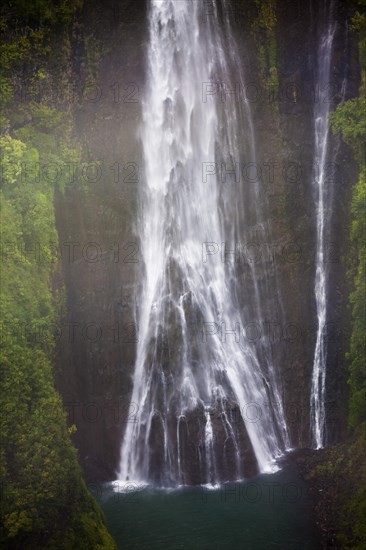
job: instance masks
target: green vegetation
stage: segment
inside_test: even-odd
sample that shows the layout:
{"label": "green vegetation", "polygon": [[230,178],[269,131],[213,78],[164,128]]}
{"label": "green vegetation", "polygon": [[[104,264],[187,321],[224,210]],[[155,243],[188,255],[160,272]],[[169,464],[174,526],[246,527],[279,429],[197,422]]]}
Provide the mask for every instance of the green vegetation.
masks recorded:
{"label": "green vegetation", "polygon": [[278,91],[277,56],[276,27],[277,22],[276,9],[276,0],[255,0],[255,4],[257,9],[257,15],[252,24],[251,29],[258,53],[259,73],[260,77],[265,85],[273,92],[275,98]]}
{"label": "green vegetation", "polygon": [[2,326],[0,358],[1,369],[0,420],[1,439],[0,466],[2,497],[0,505],[1,518],[0,545],[9,548],[40,549],[114,549],[115,544],[106,529],[102,512],[86,488],[67,426],[61,400],[54,386],[53,361],[55,342],[49,327],[57,320],[55,304],[64,288],[51,289],[52,275],[58,266],[55,252],[57,245],[53,202],[56,185],[62,190],[70,179],[66,167],[71,163],[81,163],[81,148],[73,138],[73,120],[70,105],[63,100],[53,101],[48,94],[39,93],[40,87],[47,86],[63,92],[72,78],[70,38],[80,4],[71,0],[39,0],[32,2],[14,0],[0,9],[0,29],[2,33],[0,85],[2,89],[1,102],[1,176],[0,197],[2,206],[1,219],[1,308]]}
{"label": "green vegetation", "polygon": [[[350,390],[349,419],[350,425],[353,429],[362,421],[366,420],[366,263],[366,95],[366,11],[361,12],[357,10],[352,22],[353,29],[359,33],[359,57],[361,69],[360,96],[339,105],[331,117],[331,125],[334,132],[340,131],[345,142],[350,145],[359,164],[359,178],[353,189],[351,208],[351,237],[352,247],[349,260],[351,265],[350,276],[353,282],[354,289],[350,296],[350,302],[352,309],[353,323],[350,348],[347,358],[349,365],[349,384]],[[358,5],[366,7],[366,1],[362,0]]]}
{"label": "green vegetation", "polygon": [[[347,447],[342,455],[343,460],[338,467],[338,472],[352,482],[347,484],[347,488],[342,496],[343,500],[342,504],[341,525],[343,529],[343,533],[339,534],[338,539],[343,548],[351,548],[355,550],[363,550],[366,546],[366,465],[364,460],[366,452],[366,437],[365,424],[359,428],[359,434],[352,445]],[[351,524],[353,529],[348,529]]]}
{"label": "green vegetation", "polygon": [[349,256],[350,267],[349,275],[353,288],[349,298],[352,311],[352,328],[349,352],[346,357],[349,375],[348,382],[350,391],[349,404],[349,415],[350,437],[347,442],[323,450],[319,458],[320,462],[314,467],[309,475],[321,489],[318,511],[321,516],[330,516],[336,536],[337,547],[347,550],[363,550],[366,546],[366,465],[365,461],[366,447],[366,98],[366,23],[365,0],[360,0],[352,21],[352,28],[359,34],[359,58],[361,69],[361,81],[359,97],[349,100],[338,106],[331,116],[331,125],[333,132],[341,132],[342,138],[352,149],[359,166],[359,176],[353,187],[351,205],[351,248]]}
{"label": "green vegetation", "polygon": [[315,480],[317,490],[323,500],[321,508],[317,510],[319,516],[327,516],[331,518],[332,525],[331,529],[336,531],[337,547],[346,550],[363,550],[366,546],[366,464],[364,459],[366,452],[366,436],[365,423],[356,429],[351,440],[324,450],[320,458],[320,463],[313,466],[306,476],[308,480]]}

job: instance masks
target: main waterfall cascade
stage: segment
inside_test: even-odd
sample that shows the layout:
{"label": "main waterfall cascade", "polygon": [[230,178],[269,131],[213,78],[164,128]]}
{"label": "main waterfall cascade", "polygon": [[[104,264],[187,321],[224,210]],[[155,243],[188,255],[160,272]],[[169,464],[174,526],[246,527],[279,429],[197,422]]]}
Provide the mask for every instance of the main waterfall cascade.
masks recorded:
{"label": "main waterfall cascade", "polygon": [[[253,228],[266,236],[265,203],[262,199],[259,181],[249,184],[234,176],[230,182],[220,177],[216,168],[223,162],[230,168],[236,162],[256,162],[256,144],[254,127],[249,104],[244,101],[223,100],[215,83],[220,82],[229,89],[244,83],[243,65],[234,42],[224,2],[212,2],[212,13],[204,14],[204,4],[195,1],[151,0],[149,15],[148,81],[143,103],[143,120],[140,135],[143,147],[145,171],[138,225],[143,260],[142,289],[139,306],[136,311],[138,338],[130,413],[122,442],[119,478],[168,486],[196,483],[214,484],[225,481],[245,478],[254,470],[265,472],[276,469],[275,461],[290,445],[282,402],[281,381],[272,362],[270,347],[263,339],[249,338],[243,329],[251,323],[264,323],[268,317],[265,305],[270,289],[281,308],[277,289],[269,288],[265,266],[245,258],[245,278],[238,276],[237,262],[226,260],[237,243],[249,242]],[[203,89],[210,91],[205,98],[202,94]]]}
{"label": "main waterfall cascade", "polygon": [[[328,188],[330,183],[327,174],[327,166],[329,159],[329,126],[330,100],[315,101],[314,112],[315,133],[314,140],[314,180],[316,187],[316,224],[317,228],[316,239],[316,260],[315,291],[316,309],[318,325],[314,355],[311,388],[311,398],[310,409],[313,443],[316,448],[322,448],[326,442],[326,422],[325,401],[327,356],[326,341],[327,311],[327,290],[328,278],[326,256],[326,237],[330,222],[330,211],[329,207],[331,192]],[[332,50],[336,26],[332,18],[332,2],[329,7],[327,26],[326,30],[321,34],[317,55],[318,64],[316,81],[320,90],[325,90],[331,81],[331,68]]]}

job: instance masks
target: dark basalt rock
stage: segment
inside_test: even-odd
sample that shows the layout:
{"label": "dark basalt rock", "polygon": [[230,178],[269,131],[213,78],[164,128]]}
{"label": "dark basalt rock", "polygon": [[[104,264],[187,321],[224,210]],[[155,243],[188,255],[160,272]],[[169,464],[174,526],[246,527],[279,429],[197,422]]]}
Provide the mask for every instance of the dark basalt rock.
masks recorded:
{"label": "dark basalt rock", "polygon": [[[103,481],[116,479],[122,437],[128,420],[137,340],[135,327],[143,268],[135,226],[138,200],[137,189],[142,177],[142,151],[137,130],[141,117],[141,96],[145,83],[147,28],[146,1],[88,0],[85,5],[80,25],[83,33],[96,37],[105,47],[96,81],[102,93],[98,101],[82,101],[76,111],[78,136],[84,143],[90,162],[101,160],[102,177],[82,190],[80,182],[56,197],[56,221],[63,254],[62,262],[67,298],[67,312],[59,345],[57,383],[69,413],[69,423],[78,425],[74,439],[87,481]],[[299,254],[295,260],[285,255],[259,263],[255,273],[261,290],[267,286],[268,299],[264,305],[266,321],[280,327],[280,332],[271,339],[266,334],[266,352],[279,368],[278,376],[282,384],[284,405],[293,446],[309,446],[309,397],[316,325],[314,290],[315,260],[315,211],[312,182],[313,172],[313,105],[315,36],[311,31],[320,11],[319,3],[288,0],[277,0],[277,66],[280,91],[296,82],[299,91],[294,99],[283,93],[275,105],[266,95],[252,105],[258,139],[260,163],[275,161],[282,167],[294,162],[302,168],[297,179],[276,177],[274,185],[260,190],[265,207],[262,223],[274,244],[296,243]],[[331,258],[337,259],[330,268],[329,318],[336,330],[328,347],[327,409],[332,420],[328,427],[328,442],[336,441],[344,434],[346,421],[344,407],[345,384],[342,366],[348,338],[343,328],[348,317],[345,255],[347,250],[346,231],[351,182],[355,180],[355,167],[350,162],[347,148],[335,136],[332,140],[333,161],[339,168],[335,176],[332,229],[328,236]],[[173,413],[167,418],[170,434],[180,433],[182,483],[199,484],[206,480],[204,460],[204,413],[195,409],[178,422]],[[339,2],[340,28],[335,41],[332,77],[336,91],[340,89],[343,78],[347,78],[346,99],[357,93],[359,73],[353,36],[346,31],[344,8]],[[238,16],[233,30],[247,70],[247,82],[259,82],[257,56],[250,30],[251,19],[256,13],[255,3],[250,3]],[[179,383],[176,368],[181,351],[181,335],[172,311],[167,303],[168,334],[160,333],[157,348],[169,384]],[[233,442],[224,432],[219,411],[211,410],[211,417],[216,433],[216,463],[220,480],[234,479],[236,470]],[[155,415],[148,444],[151,455],[151,478],[162,484],[170,482],[162,468],[164,448],[161,416]],[[239,443],[243,474],[247,477],[257,472],[257,465],[244,424],[238,421],[234,426]],[[187,312],[191,342],[190,360],[198,364],[200,340],[200,312],[195,309],[192,296],[187,296],[184,307]],[[233,282],[241,307],[251,307],[244,297],[253,291],[248,261],[238,262],[236,277]],[[96,243],[103,253],[96,263],[85,258],[86,243]],[[72,262],[66,253],[65,243],[78,242]],[[76,70],[83,72],[79,62],[83,52],[75,52]],[[71,323],[76,323],[74,341],[67,335]],[[296,325],[296,338],[288,338],[287,328]],[[261,237],[254,236],[252,242],[261,243]],[[251,318],[256,322],[256,311],[251,311]],[[176,267],[172,260],[170,268],[174,274]],[[232,415],[238,406],[232,402]],[[246,224],[252,219],[249,210]]]}

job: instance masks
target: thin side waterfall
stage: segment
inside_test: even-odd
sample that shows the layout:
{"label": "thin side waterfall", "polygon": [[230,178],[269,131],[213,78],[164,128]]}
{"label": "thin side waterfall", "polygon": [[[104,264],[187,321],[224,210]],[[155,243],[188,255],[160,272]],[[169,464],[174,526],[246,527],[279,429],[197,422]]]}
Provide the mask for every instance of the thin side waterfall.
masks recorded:
{"label": "thin side waterfall", "polygon": [[219,166],[244,161],[256,162],[255,132],[249,103],[244,101],[224,102],[217,81],[231,89],[244,83],[242,63],[232,38],[224,2],[212,2],[212,14],[205,17],[202,4],[196,1],[152,0],[149,13],[149,38],[147,58],[148,82],[144,97],[141,136],[144,154],[145,173],[138,224],[144,267],[141,298],[136,318],[139,329],[131,402],[131,422],[127,423],[122,443],[119,478],[168,486],[198,483],[214,484],[232,479],[242,479],[254,471],[272,471],[276,469],[275,460],[290,446],[281,395],[281,385],[272,362],[269,347],[262,341],[249,338],[244,329],[254,321],[265,322],[264,306],[268,284],[264,266],[245,258],[246,279],[238,282],[237,263],[224,261],[238,241],[250,238],[250,229],[264,226],[265,206],[261,205],[259,183],[247,184],[234,174],[230,183],[220,176]]}
{"label": "thin side waterfall", "polygon": [[[314,180],[316,185],[317,201],[316,220],[317,226],[316,259],[315,292],[317,319],[318,323],[313,364],[311,391],[311,428],[314,444],[317,449],[325,446],[326,434],[325,392],[327,356],[326,339],[327,309],[327,289],[328,279],[326,257],[326,234],[330,218],[329,190],[326,188],[329,184],[327,176],[327,165],[329,158],[329,124],[330,102],[328,98],[322,99],[315,101],[314,113],[315,129],[315,142],[314,161],[315,169]],[[330,82],[331,71],[332,48],[336,25],[331,20],[321,38],[317,53],[318,67],[316,81],[320,90],[326,90]],[[333,14],[330,8],[329,20]]]}

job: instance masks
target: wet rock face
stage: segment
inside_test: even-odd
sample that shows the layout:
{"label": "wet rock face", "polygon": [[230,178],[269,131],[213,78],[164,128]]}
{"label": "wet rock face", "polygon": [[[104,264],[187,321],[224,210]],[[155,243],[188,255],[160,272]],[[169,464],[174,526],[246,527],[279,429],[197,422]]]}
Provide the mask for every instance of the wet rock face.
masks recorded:
{"label": "wet rock face", "polygon": [[[56,213],[67,299],[66,309],[63,313],[59,349],[57,382],[72,424],[78,425],[74,439],[87,480],[113,480],[118,469],[121,441],[127,423],[136,420],[130,405],[137,340],[136,319],[143,268],[135,226],[138,203],[137,190],[142,178],[142,150],[137,129],[141,120],[141,99],[146,77],[147,6],[144,0],[90,1],[85,4],[81,24],[83,32],[94,37],[107,51],[96,48],[102,56],[99,72],[96,77],[97,101],[87,92],[76,113],[78,136],[85,146],[90,164],[100,160],[100,177],[87,176],[87,191],[78,183],[56,197]],[[318,4],[278,0],[277,5],[277,65],[280,90],[296,83],[300,96],[281,95],[277,117],[274,104],[264,99],[253,106],[261,163],[276,161],[281,167],[294,163],[301,169],[296,177],[276,178],[273,186],[262,190],[266,205],[263,225],[271,235],[272,255],[253,226],[253,241],[267,260],[258,264],[257,275],[260,288],[269,287],[265,311],[266,326],[261,326],[262,334],[282,382],[284,407],[293,446],[310,446],[309,413],[311,374],[315,341],[316,317],[314,294],[315,258],[315,213],[312,180],[313,131],[314,43],[309,29],[317,15]],[[350,182],[354,180],[355,168],[348,163],[347,149],[334,139],[334,163],[340,167],[335,177],[333,227],[329,237],[331,258],[336,259],[330,271],[329,312],[330,320],[327,389],[328,409],[334,415],[329,430],[329,441],[336,441],[344,432],[345,412],[341,405],[345,387],[341,372],[347,341],[344,326],[348,290],[345,283],[346,264],[341,260],[347,254],[347,226]],[[198,484],[207,479],[204,444],[205,413],[198,408],[179,419],[170,415],[168,429],[171,434],[179,433],[180,455],[180,479],[187,484]],[[220,480],[235,479],[237,467],[235,455],[239,453],[241,472],[247,477],[258,471],[244,422],[233,422],[238,449],[224,431],[220,409],[211,408],[210,414],[217,438],[215,462]],[[335,48],[334,86],[338,89],[345,74],[338,69],[342,64],[349,67],[347,97],[356,94],[358,71],[352,36],[338,32]],[[249,63],[248,80],[258,82],[257,52],[251,40],[248,16],[256,9],[250,5],[250,10],[238,13],[235,34],[245,63]],[[148,448],[151,453],[151,478],[160,484],[168,481],[161,466],[164,462],[164,435],[160,416],[153,416]],[[170,338],[160,334],[157,348],[163,358],[167,377],[173,373],[177,363],[172,356],[181,354],[179,329],[173,331],[174,319],[170,319]],[[244,259],[237,267],[235,286],[240,305],[244,308],[248,269]],[[192,310],[192,343],[196,337],[199,324]],[[226,404],[233,418],[239,418],[237,402]],[[194,362],[195,350],[192,345],[191,354]],[[253,323],[258,322],[252,311]]]}
{"label": "wet rock face", "polygon": [[[321,19],[321,4],[312,2],[307,3],[280,1],[278,5],[278,65],[280,89],[293,84],[298,90],[298,101],[286,101],[286,94],[280,102],[281,131],[285,146],[283,152],[285,161],[297,163],[301,168],[301,176],[294,185],[287,184],[285,190],[287,196],[286,223],[288,232],[301,248],[300,260],[280,273],[288,321],[294,321],[301,330],[301,339],[286,347],[284,359],[285,401],[294,405],[289,407],[292,417],[289,421],[293,441],[296,446],[311,446],[309,429],[309,402],[310,380],[316,336],[317,323],[314,290],[316,247],[316,218],[313,162],[314,140],[313,112],[315,101],[329,101],[333,110],[339,101],[345,81],[344,100],[357,95],[359,80],[355,38],[348,32],[347,9],[342,3],[337,3],[334,15],[337,21],[337,29],[334,41],[330,81],[323,91],[316,88],[316,54],[317,25]],[[325,246],[329,283],[327,293],[328,320],[326,334],[327,351],[326,412],[328,418],[327,443],[331,444],[345,434],[346,420],[345,402],[344,357],[347,347],[349,315],[347,305],[349,291],[346,274],[346,264],[348,241],[349,205],[351,186],[356,177],[355,166],[350,159],[349,151],[341,142],[338,136],[330,136],[329,157],[326,169],[326,184],[334,189]]]}
{"label": "wet rock face", "polygon": [[[177,446],[169,448],[169,458],[167,462],[165,455],[164,430],[161,415],[157,412],[153,417],[147,445],[145,452],[149,454],[149,478],[154,481],[157,485],[164,486],[175,484],[194,485],[211,482],[213,478],[218,482],[223,482],[229,480],[241,479],[255,475],[258,471],[257,462],[239,409],[236,404],[226,403],[225,413],[230,420],[232,429],[231,437],[228,432],[221,407],[211,407],[209,414],[215,437],[215,447],[214,464],[208,464],[206,460],[205,437],[206,416],[203,407],[198,407],[184,415],[170,415],[168,422],[168,436],[172,439],[176,436]],[[175,459],[178,454],[178,446],[180,459],[176,470],[171,468],[167,471],[165,465],[170,461],[176,463]]]}
{"label": "wet rock face", "polygon": [[[133,226],[137,205],[136,189],[141,178],[141,148],[136,134],[141,110],[141,94],[144,84],[144,44],[147,34],[146,2],[125,1],[121,2],[86,2],[81,21],[81,32],[97,41],[93,55],[102,54],[100,69],[95,82],[84,88],[83,98],[76,109],[76,133],[88,152],[86,164],[91,169],[88,175],[56,197],[56,217],[60,243],[67,298],[66,310],[62,318],[62,333],[59,342],[59,361],[58,386],[69,414],[69,422],[78,425],[74,440],[79,452],[79,458],[88,480],[102,480],[115,479],[119,458],[121,438],[126,425],[135,419],[129,408],[136,343],[135,311],[139,291],[138,282],[142,267],[138,241]],[[100,163],[99,173],[92,172],[95,161]],[[70,326],[74,331],[74,338],[69,337]]]}

